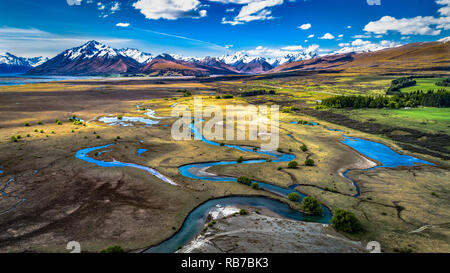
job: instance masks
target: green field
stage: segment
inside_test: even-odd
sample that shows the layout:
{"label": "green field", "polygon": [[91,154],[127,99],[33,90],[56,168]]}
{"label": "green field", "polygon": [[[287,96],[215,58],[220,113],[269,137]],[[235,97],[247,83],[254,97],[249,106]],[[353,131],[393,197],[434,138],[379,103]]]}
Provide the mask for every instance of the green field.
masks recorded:
{"label": "green field", "polygon": [[439,81],[441,81],[445,78],[417,78],[416,81],[416,85],[404,88],[401,89],[402,92],[410,92],[420,90],[426,91],[431,90],[445,89],[450,92],[450,87],[448,87],[438,86],[434,84]]}
{"label": "green field", "polygon": [[443,132],[444,133],[450,134],[450,108],[416,108],[414,109],[366,109],[344,110],[337,109],[333,111],[343,114],[359,121],[372,121],[381,124],[385,124],[394,127],[400,127],[409,128],[431,133]]}

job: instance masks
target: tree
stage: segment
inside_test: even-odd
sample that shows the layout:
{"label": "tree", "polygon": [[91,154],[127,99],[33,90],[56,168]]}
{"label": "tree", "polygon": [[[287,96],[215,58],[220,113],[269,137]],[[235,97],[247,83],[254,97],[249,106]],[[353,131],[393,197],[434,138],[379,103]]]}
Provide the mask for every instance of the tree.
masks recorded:
{"label": "tree", "polygon": [[304,152],[308,150],[307,146],[304,144],[299,148]]}
{"label": "tree", "polygon": [[334,215],[331,221],[333,227],[337,230],[349,233],[356,233],[362,230],[362,227],[360,222],[352,212],[349,212],[342,209],[336,209],[334,213]]}
{"label": "tree", "polygon": [[241,155],[237,160],[237,163],[242,163],[244,159],[243,158]]}
{"label": "tree", "polygon": [[316,198],[308,196],[309,197],[305,197],[302,201],[302,207],[304,211],[310,214],[316,214],[314,215],[321,214],[322,214],[323,210],[320,203]]}
{"label": "tree", "polygon": [[241,176],[237,178],[237,182],[241,184],[248,185],[250,186],[252,181],[250,178],[243,176]]}
{"label": "tree", "polygon": [[298,202],[300,200],[300,196],[299,194],[295,192],[292,192],[288,194],[288,199],[291,201]]}
{"label": "tree", "polygon": [[251,185],[252,189],[258,190],[259,188],[259,184],[257,182],[253,182]]}
{"label": "tree", "polygon": [[313,159],[308,158],[308,159],[305,160],[305,166],[314,166],[315,164]]}
{"label": "tree", "polygon": [[294,161],[290,161],[288,164],[288,168],[294,169],[297,168],[298,164],[298,162]]}

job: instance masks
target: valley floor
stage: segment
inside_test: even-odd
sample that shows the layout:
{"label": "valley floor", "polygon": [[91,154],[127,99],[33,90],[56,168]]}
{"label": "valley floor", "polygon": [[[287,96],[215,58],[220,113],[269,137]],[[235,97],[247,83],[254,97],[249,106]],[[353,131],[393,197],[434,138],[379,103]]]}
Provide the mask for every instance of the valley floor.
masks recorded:
{"label": "valley floor", "polygon": [[[146,117],[142,108],[155,110],[156,117],[170,117],[174,104],[192,106],[192,97],[184,97],[180,90],[187,89],[196,96],[202,96],[205,105],[217,105],[278,102],[274,97],[262,96],[248,98],[216,99],[214,95],[234,92],[244,83],[234,82],[171,82],[166,85],[123,80],[114,82],[79,81],[0,87],[0,171],[0,248],[0,252],[67,252],[66,243],[73,240],[81,242],[82,251],[97,252],[111,245],[119,245],[128,251],[140,251],[164,241],[180,229],[189,212],[205,201],[229,195],[251,195],[266,196],[287,203],[293,208],[300,209],[300,204],[263,190],[255,190],[242,184],[201,181],[181,176],[178,167],[189,163],[219,161],[234,161],[241,155],[245,160],[268,157],[207,144],[198,140],[174,141],[171,137],[171,126],[176,118],[153,119],[159,122],[153,125],[113,126],[97,121],[102,116],[116,117],[121,116]],[[355,235],[339,234],[364,245],[371,241],[378,241],[385,252],[450,252],[450,174],[446,151],[410,143],[415,149],[408,149],[394,138],[353,127],[313,113],[308,104],[303,103],[300,110],[280,114],[280,149],[295,155],[300,165],[298,169],[288,169],[286,162],[214,166],[207,172],[234,177],[242,175],[286,188],[298,183],[297,191],[315,197],[330,209],[342,208],[353,212],[362,222],[365,231]],[[413,167],[379,168],[367,171],[360,170],[377,164],[343,144],[344,134],[382,143],[399,152],[432,162],[435,166],[422,165]],[[121,161],[151,167],[176,182],[178,186],[171,185],[142,170],[126,167],[106,168],[75,158],[76,152],[82,149],[116,143],[88,156],[103,161]],[[219,233],[228,231],[229,226],[268,221],[278,221],[254,214],[243,217],[228,218],[217,228]],[[325,234],[318,224],[294,224],[288,221],[279,229],[281,237],[288,229],[300,234],[302,229]],[[424,129],[432,136],[437,127],[447,139],[446,120]],[[353,185],[342,173],[351,168],[348,176],[357,182],[361,189],[360,197],[350,197],[357,191]],[[225,144],[258,146],[261,141],[229,141]],[[276,95],[285,104],[295,91],[288,90]],[[83,119],[87,126],[75,125],[66,120],[73,115]],[[299,119],[316,122],[318,126],[302,126],[290,123]],[[273,246],[263,248],[264,252],[296,250]],[[358,248],[344,246],[331,249],[337,251],[358,251]],[[263,240],[244,246],[250,251],[260,246]],[[312,167],[306,167],[303,163],[309,157],[317,163]],[[310,241],[311,252],[322,252],[325,248],[313,249],[316,241]],[[381,116],[376,120],[394,127],[398,125],[382,121]],[[309,151],[303,152],[299,147],[306,144]],[[10,137],[19,135],[18,141],[14,143]],[[299,236],[304,240],[314,239],[308,236]],[[356,120],[365,113],[351,116]],[[270,241],[268,233],[260,235]],[[139,149],[148,150],[138,156]],[[329,128],[343,130],[330,132]],[[325,93],[313,93],[320,97]]]}

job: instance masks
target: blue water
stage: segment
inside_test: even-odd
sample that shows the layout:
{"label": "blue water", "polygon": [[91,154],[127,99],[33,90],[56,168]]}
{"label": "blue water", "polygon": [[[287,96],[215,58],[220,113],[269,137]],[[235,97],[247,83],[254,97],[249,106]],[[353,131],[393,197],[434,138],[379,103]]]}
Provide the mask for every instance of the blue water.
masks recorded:
{"label": "blue water", "polygon": [[138,149],[137,154],[139,156],[143,155],[141,154],[147,151],[147,149]]}
{"label": "blue water", "polygon": [[[429,165],[434,165],[434,164],[411,156],[399,154],[391,149],[387,146],[383,144],[354,137],[346,136],[344,134],[344,138],[341,142],[351,147],[368,158],[376,160],[382,164],[377,166],[366,169],[364,169],[365,171],[377,168],[384,167],[388,167],[393,168],[401,166],[414,166],[419,163]],[[343,174],[343,176],[350,180],[356,188],[356,193],[353,197],[358,197],[360,194],[360,188],[358,184],[347,175],[352,170],[346,170]]]}
{"label": "blue water", "polygon": [[18,73],[0,73],[0,86],[6,86],[21,85],[35,83],[42,83],[56,81],[72,80],[91,79],[99,79],[102,77],[80,76],[38,76],[26,75]]}
{"label": "blue water", "polygon": [[107,162],[95,159],[88,156],[87,154],[91,152],[109,147],[115,144],[106,145],[95,147],[88,148],[80,150],[75,154],[75,157],[84,161],[95,164],[102,167],[130,167],[139,169],[144,170],[165,182],[174,185],[178,185],[167,177],[163,175],[154,169],[149,167],[136,164],[132,163],[126,163],[117,161]]}
{"label": "blue water", "polygon": [[411,156],[399,154],[391,149],[387,146],[383,144],[366,140],[348,136],[344,136],[345,138],[341,142],[351,147],[367,157],[376,160],[382,164],[382,166],[376,166],[379,167],[388,167],[393,168],[401,166],[414,166],[418,164],[418,163],[430,165],[434,165],[434,164]]}
{"label": "blue water", "polygon": [[302,124],[295,122],[297,121],[293,121],[289,123],[299,125],[301,125],[314,126],[319,125],[315,122],[309,122],[306,124]]}
{"label": "blue water", "polygon": [[306,216],[302,213],[291,208],[286,204],[276,200],[264,197],[248,196],[244,197],[238,196],[231,196],[210,200],[202,204],[189,213],[182,226],[181,229],[170,238],[156,246],[150,248],[145,251],[147,253],[172,253],[176,251],[178,246],[184,245],[194,238],[203,228],[210,210],[218,206],[224,207],[229,206],[248,206],[268,209],[286,218],[301,221],[311,221],[315,222],[328,223],[328,221],[320,217]]}

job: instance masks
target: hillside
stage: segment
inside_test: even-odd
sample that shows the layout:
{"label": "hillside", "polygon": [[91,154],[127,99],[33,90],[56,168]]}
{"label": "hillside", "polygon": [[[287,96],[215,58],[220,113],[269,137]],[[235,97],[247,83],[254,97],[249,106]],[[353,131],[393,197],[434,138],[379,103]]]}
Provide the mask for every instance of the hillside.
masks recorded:
{"label": "hillside", "polygon": [[350,53],[335,55],[328,55],[308,60],[290,63],[278,66],[268,72],[281,72],[297,70],[339,70],[344,72],[357,73],[396,73],[400,70],[404,73],[427,73],[431,71],[449,71],[450,63],[450,42],[424,42],[408,44],[403,46],[372,52],[356,53]]}

